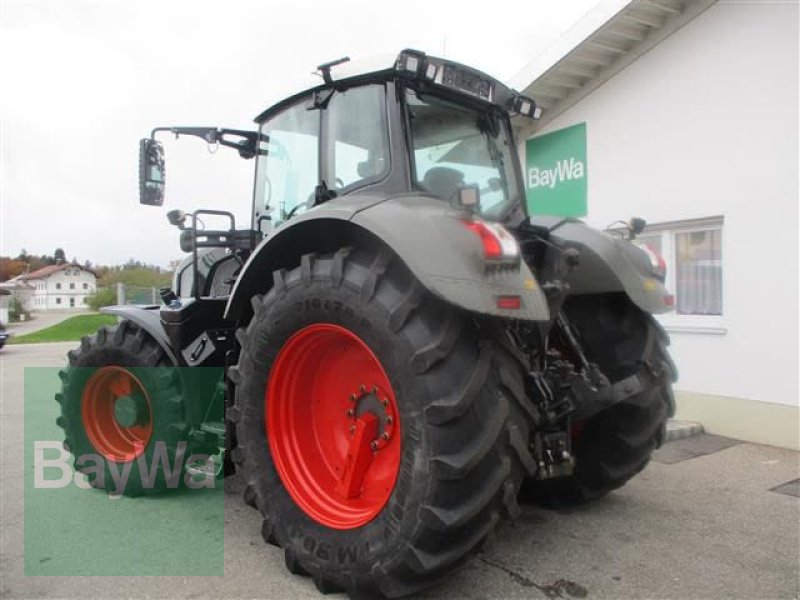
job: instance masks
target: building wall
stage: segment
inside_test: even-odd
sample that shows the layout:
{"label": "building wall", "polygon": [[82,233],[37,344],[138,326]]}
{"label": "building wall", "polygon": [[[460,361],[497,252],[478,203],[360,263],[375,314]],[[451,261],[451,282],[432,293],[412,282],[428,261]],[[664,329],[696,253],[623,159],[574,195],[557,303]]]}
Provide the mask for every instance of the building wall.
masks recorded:
{"label": "building wall", "polygon": [[[791,2],[719,2],[547,125],[540,134],[586,121],[589,223],[602,227],[617,219],[637,215],[652,223],[723,215],[723,316],[713,334],[679,330],[671,320],[672,351],[681,372],[679,416],[696,416],[691,403],[702,402],[702,395],[798,407],[798,4]],[[723,415],[707,428],[727,432]],[[796,424],[787,437],[797,439]]]}
{"label": "building wall", "polygon": [[74,308],[78,309],[85,308],[85,298],[96,289],[96,277],[91,273],[77,267],[73,267],[56,272],[44,279],[31,280],[27,282],[35,287],[31,301],[31,310],[63,309]]}

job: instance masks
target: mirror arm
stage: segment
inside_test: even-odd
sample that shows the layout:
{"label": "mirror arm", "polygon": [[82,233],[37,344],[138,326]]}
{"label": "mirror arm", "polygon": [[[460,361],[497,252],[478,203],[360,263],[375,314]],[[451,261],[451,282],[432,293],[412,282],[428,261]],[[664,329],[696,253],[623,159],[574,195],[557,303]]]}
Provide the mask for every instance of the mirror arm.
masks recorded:
{"label": "mirror arm", "polygon": [[[253,158],[257,153],[257,145],[260,138],[265,137],[257,132],[232,129],[220,129],[212,127],[159,127],[153,129],[151,133],[151,138],[155,139],[157,133],[162,132],[169,132],[174,134],[177,138],[181,135],[186,135],[198,137],[210,144],[218,144],[233,148],[238,150],[241,157],[246,159]],[[234,136],[242,138],[236,141],[226,139],[226,136]]]}

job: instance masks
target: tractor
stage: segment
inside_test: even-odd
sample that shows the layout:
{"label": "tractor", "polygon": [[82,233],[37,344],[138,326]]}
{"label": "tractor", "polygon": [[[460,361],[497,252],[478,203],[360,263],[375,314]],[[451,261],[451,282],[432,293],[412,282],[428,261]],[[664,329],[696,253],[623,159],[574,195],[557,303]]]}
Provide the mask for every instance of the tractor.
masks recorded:
{"label": "tractor", "polygon": [[[622,486],[647,465],[675,408],[671,386],[678,374],[667,352],[668,338],[652,315],[673,310],[662,260],[632,243],[645,224],[638,218],[603,232],[577,219],[529,214],[512,123],[541,116],[537,103],[478,70],[411,49],[380,69],[336,77],[343,59],[319,66],[322,82],[261,112],[254,131],[200,127],[159,127],[140,143],[140,203],[161,207],[165,194],[165,160],[160,135],[190,136],[233,149],[256,164],[250,226],[239,230],[232,213],[222,210],[170,211],[166,216],[180,231],[180,248],[188,254],[159,305],[105,308],[119,319],[69,351],[58,400],[66,447],[75,455],[99,454],[114,468],[164,450],[170,460],[193,454],[212,457],[204,465],[187,459],[182,470],[242,477],[245,502],[261,512],[263,540],[283,549],[289,572],[311,576],[320,592],[345,592],[353,596],[400,597],[444,579],[481,549],[500,521],[518,516],[520,499],[558,506],[591,500]],[[134,463],[124,494],[160,493],[181,484],[160,470],[146,479]],[[114,493],[113,479],[96,470],[87,476],[92,485]]]}

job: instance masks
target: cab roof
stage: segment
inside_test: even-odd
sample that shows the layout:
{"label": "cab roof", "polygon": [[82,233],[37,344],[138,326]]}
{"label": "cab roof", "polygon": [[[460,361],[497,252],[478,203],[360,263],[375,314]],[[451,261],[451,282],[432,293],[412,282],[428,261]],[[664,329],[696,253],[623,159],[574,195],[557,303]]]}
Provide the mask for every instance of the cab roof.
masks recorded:
{"label": "cab roof", "polygon": [[412,81],[417,81],[502,108],[513,114],[518,114],[538,119],[541,111],[533,100],[520,94],[496,79],[471,67],[452,61],[428,55],[420,51],[407,49],[400,52],[393,60],[385,56],[370,60],[351,63],[345,59],[319,67],[326,82],[290,96],[266,109],[255,118],[255,122],[260,123],[306,96],[328,90],[340,90],[359,85],[382,82],[400,78]]}

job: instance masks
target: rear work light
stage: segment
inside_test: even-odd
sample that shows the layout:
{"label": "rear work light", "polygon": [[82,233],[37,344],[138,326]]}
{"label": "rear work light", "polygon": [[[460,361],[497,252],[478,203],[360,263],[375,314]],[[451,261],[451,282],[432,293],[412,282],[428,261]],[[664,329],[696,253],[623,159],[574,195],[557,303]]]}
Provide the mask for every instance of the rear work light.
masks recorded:
{"label": "rear work light", "polygon": [[520,259],[520,253],[519,246],[515,238],[499,223],[491,223],[476,219],[465,219],[461,222],[478,237],[482,245],[484,259],[491,262],[518,263]]}

